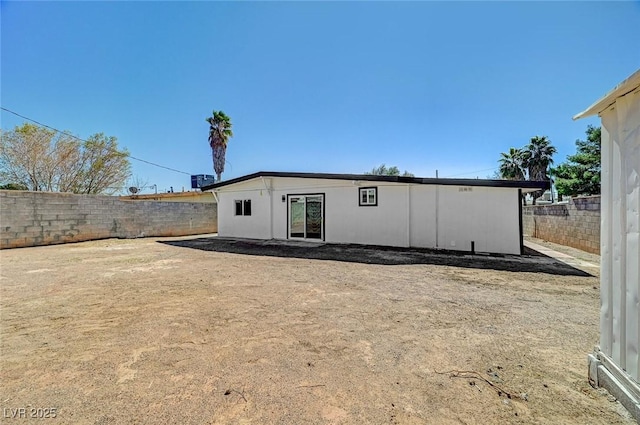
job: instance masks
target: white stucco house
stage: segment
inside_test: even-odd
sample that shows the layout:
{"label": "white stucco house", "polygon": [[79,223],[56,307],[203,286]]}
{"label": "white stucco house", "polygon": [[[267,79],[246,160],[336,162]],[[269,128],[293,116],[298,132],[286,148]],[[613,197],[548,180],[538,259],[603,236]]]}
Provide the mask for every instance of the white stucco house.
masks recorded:
{"label": "white stucco house", "polygon": [[466,179],[445,179],[390,176],[281,172],[258,172],[201,188],[214,193],[218,203],[218,234],[222,237],[316,241],[406,247],[413,247],[507,254],[522,254],[521,193],[550,188],[547,182]]}
{"label": "white stucco house", "polygon": [[577,119],[597,114],[601,117],[602,127],[601,139],[602,147],[601,212],[601,277],[600,344],[589,358],[589,378],[593,385],[605,387],[625,406],[640,423],[640,112],[640,69],[586,110],[573,118]]}

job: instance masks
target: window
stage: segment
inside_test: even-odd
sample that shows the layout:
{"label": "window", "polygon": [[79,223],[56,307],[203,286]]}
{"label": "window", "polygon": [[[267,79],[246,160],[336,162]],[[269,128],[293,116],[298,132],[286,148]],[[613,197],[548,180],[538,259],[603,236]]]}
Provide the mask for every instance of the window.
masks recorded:
{"label": "window", "polygon": [[359,206],[377,206],[377,187],[370,187],[366,188],[359,188]]}
{"label": "window", "polygon": [[236,200],[234,201],[235,205],[235,215],[238,216],[251,216],[251,200]]}

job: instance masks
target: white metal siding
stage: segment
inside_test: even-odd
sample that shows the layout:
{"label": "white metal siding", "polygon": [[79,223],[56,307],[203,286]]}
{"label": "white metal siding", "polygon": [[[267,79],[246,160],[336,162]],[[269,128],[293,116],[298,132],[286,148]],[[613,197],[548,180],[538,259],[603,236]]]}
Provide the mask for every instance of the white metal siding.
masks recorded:
{"label": "white metal siding", "polygon": [[[471,241],[475,242],[475,251],[514,254],[520,254],[520,240],[518,190],[514,188],[470,187],[398,184],[387,182],[354,182],[342,180],[272,177],[246,181],[220,188],[218,192],[219,206],[219,232],[220,236],[268,239],[287,239],[287,195],[324,194],[325,221],[325,241],[335,243],[353,243],[377,245],[450,249],[469,251]],[[358,197],[360,187],[378,187],[378,206],[359,206]],[[235,200],[252,199],[252,217],[235,216],[233,202]]]}
{"label": "white metal siding", "polygon": [[[351,243],[396,246],[408,246],[406,207],[407,203],[407,186],[376,182],[365,182],[375,184],[365,184],[336,180],[281,178],[274,178],[273,190],[274,202],[273,216],[274,222],[274,238],[287,240],[287,203],[282,201],[282,196],[309,194],[324,194],[325,222],[325,241],[333,243]],[[358,206],[359,187],[378,187],[378,206]]]}
{"label": "white metal siding", "polygon": [[519,223],[519,202],[517,189],[481,187],[440,186],[438,195],[440,212],[438,219],[438,248],[467,251],[471,249],[471,241],[475,242],[475,251],[520,254]]}
{"label": "white metal siding", "polygon": [[636,382],[640,381],[640,91],[636,91],[617,99],[614,107],[602,113],[602,212],[601,235],[601,330],[600,349],[633,378]]}
{"label": "white metal siding", "polygon": [[[377,206],[359,206],[359,187],[347,187],[328,191],[326,199],[326,232],[327,242],[368,244],[409,247],[407,235],[407,217],[406,213],[407,199],[406,186],[377,185]],[[372,186],[366,183],[366,187]]]}
{"label": "white metal siding", "polygon": [[[217,194],[218,198],[218,235],[225,237],[235,237],[265,239],[270,239],[270,211],[269,206],[270,198],[268,192],[264,189],[260,189],[261,181],[241,185],[232,192],[221,192]],[[251,199],[251,216],[235,216],[235,200],[247,200]]]}
{"label": "white metal siding", "polygon": [[436,213],[435,209],[436,201],[436,187],[429,185],[416,185],[410,187],[411,199],[410,209],[411,239],[411,246],[417,247],[436,248]]}

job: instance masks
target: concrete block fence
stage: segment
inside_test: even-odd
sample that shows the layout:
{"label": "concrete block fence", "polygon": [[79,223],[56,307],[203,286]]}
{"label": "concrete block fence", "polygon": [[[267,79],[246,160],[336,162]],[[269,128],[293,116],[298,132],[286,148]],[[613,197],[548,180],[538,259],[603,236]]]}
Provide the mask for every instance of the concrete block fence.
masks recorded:
{"label": "concrete block fence", "polygon": [[589,252],[599,254],[600,250],[600,196],[574,197],[567,203],[544,205],[531,205],[523,207],[523,222],[524,234],[559,244],[576,248]]}
{"label": "concrete block fence", "polygon": [[179,236],[217,232],[217,204],[213,203],[146,201],[140,200],[125,200],[117,197],[96,195],[80,195],[64,193],[17,191],[4,191],[0,192],[0,249],[54,244],[110,238],[130,238],[156,236]]}

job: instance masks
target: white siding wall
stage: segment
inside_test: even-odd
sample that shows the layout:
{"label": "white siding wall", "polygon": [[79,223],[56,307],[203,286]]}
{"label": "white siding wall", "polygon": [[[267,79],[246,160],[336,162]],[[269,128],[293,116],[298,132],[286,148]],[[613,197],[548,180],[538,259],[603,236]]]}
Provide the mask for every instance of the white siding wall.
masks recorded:
{"label": "white siding wall", "polygon": [[[269,194],[265,189],[259,189],[263,185],[261,181],[247,182],[234,185],[234,192],[226,191],[218,193],[218,235],[225,237],[235,237],[265,239],[271,239],[270,235]],[[252,216],[235,216],[235,200],[247,200],[251,199],[252,209]]]}
{"label": "white siding wall", "polygon": [[[473,187],[462,191],[456,186],[409,185],[383,182],[353,182],[341,180],[288,178],[274,177],[244,182],[220,188],[218,193],[219,207],[219,235],[224,236],[287,239],[287,195],[324,194],[325,210],[325,241],[335,243],[351,243],[396,246],[451,249],[468,251],[471,247],[470,242],[475,241],[475,251],[520,254],[518,189]],[[360,187],[378,187],[378,206],[359,206],[358,197]],[[237,199],[252,199],[252,217],[235,217],[233,201]],[[266,187],[271,188],[273,204],[269,202],[269,192]]]}
{"label": "white siding wall", "polygon": [[[309,179],[274,178],[274,238],[287,240],[287,203],[282,201],[282,196],[308,194],[324,194],[325,210],[325,241],[335,243],[351,243],[396,246],[408,246],[406,215],[407,190],[405,186],[386,184],[381,185],[369,184],[373,182],[363,182],[358,185],[348,182],[337,180]],[[378,187],[378,207],[360,207],[358,201],[359,187]]]}
{"label": "white siding wall", "polygon": [[[274,232],[273,237],[277,239],[287,239],[288,224],[287,219],[288,215],[287,195],[300,195],[325,194],[324,200],[325,204],[325,214],[327,211],[327,192],[334,191],[339,192],[341,188],[337,186],[344,186],[345,182],[327,180],[311,179],[294,179],[272,178],[273,186],[274,204],[273,208],[274,228]],[[325,234],[327,229],[325,216]],[[284,195],[285,202],[281,201]]]}
{"label": "white siding wall", "polygon": [[614,107],[602,113],[602,207],[601,240],[601,328],[600,349],[637,382],[640,382],[640,90],[617,99]]}
{"label": "white siding wall", "polygon": [[415,185],[411,187],[411,203],[410,208],[411,230],[411,246],[417,247],[436,248],[436,212],[435,208],[436,202],[436,187],[429,185]]}
{"label": "white siding wall", "polygon": [[365,183],[364,187],[377,187],[378,206],[359,206],[358,187],[348,187],[337,190],[333,190],[328,194],[326,215],[327,229],[326,234],[328,242],[370,244],[394,246],[409,246],[406,209],[407,201],[407,190],[405,186],[388,186],[383,185],[373,186]]}
{"label": "white siding wall", "polygon": [[467,251],[471,249],[471,241],[475,241],[475,250],[481,252],[487,252],[520,254],[519,223],[518,189],[480,187],[439,186],[439,191],[438,248]]}

